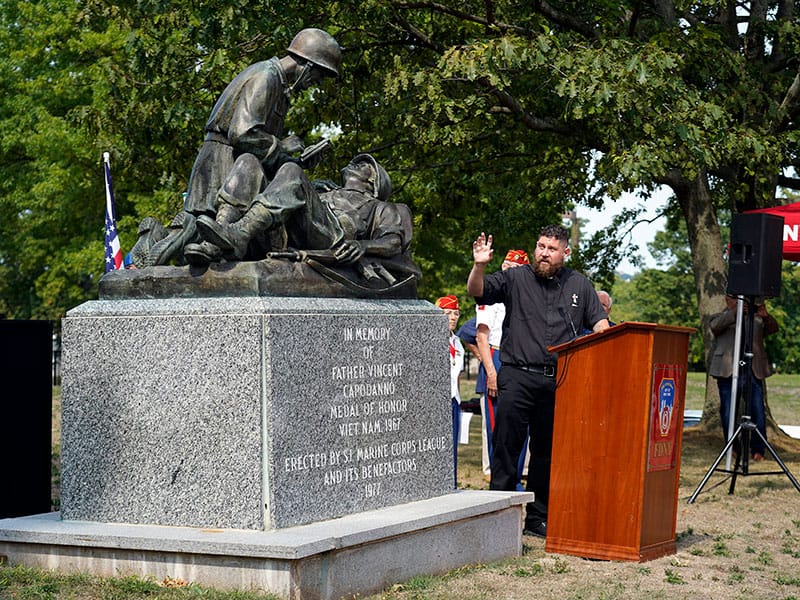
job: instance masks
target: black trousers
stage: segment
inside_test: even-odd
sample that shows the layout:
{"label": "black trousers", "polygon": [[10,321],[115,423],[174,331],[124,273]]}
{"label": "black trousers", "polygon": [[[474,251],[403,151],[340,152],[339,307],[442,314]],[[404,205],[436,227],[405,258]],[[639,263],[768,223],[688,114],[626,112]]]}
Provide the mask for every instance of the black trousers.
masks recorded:
{"label": "black trousers", "polygon": [[491,478],[490,489],[512,491],[516,489],[518,459],[527,435],[530,430],[530,453],[526,490],[535,493],[534,502],[528,504],[526,511],[526,525],[533,527],[547,519],[556,384],[555,378],[530,372],[505,364],[498,374],[498,396],[493,439],[493,454],[491,458]]}

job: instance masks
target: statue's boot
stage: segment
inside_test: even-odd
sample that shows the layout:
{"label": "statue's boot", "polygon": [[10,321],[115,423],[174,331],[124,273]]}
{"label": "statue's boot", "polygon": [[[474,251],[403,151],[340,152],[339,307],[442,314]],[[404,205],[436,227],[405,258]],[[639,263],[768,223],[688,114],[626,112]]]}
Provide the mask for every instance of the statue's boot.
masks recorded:
{"label": "statue's boot", "polygon": [[148,257],[152,247],[158,242],[168,236],[168,230],[158,221],[151,217],[146,217],[140,223],[138,230],[138,238],[130,252],[131,261],[136,268],[140,269],[148,266]]}
{"label": "statue's boot", "polygon": [[[219,262],[224,258],[222,250],[217,246],[203,239],[185,245],[183,254],[186,262],[194,266],[206,266],[213,262]],[[220,224],[230,224],[240,219],[242,215],[241,211],[235,207],[221,199],[214,221]]]}
{"label": "statue's boot", "polygon": [[213,262],[217,262],[221,261],[223,257],[223,253],[219,247],[207,241],[204,240],[199,243],[190,243],[185,246],[184,252],[184,256],[188,263],[194,266],[206,266]]}
{"label": "statue's boot", "polygon": [[269,209],[259,203],[255,203],[250,208],[239,220],[232,224],[219,223],[205,215],[199,217],[197,221],[197,228],[202,238],[218,247],[224,252],[231,254],[239,261],[245,256],[249,242],[258,233],[269,230],[275,221]]}
{"label": "statue's boot", "polygon": [[197,232],[196,225],[196,219],[192,214],[182,211],[175,217],[170,225],[168,235],[153,245],[148,256],[148,266],[161,265],[166,265],[170,263],[174,260],[182,259],[183,253],[183,248],[195,238]]}
{"label": "statue's boot", "polygon": [[214,219],[217,223],[224,224],[230,224],[239,220],[242,216],[242,212],[237,208],[223,200],[220,195],[220,204]]}

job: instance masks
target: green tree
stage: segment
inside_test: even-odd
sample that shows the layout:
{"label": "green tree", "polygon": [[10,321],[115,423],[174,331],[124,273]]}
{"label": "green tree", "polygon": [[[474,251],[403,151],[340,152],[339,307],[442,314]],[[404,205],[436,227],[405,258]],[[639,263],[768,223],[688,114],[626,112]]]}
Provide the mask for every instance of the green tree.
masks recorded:
{"label": "green tree", "polygon": [[640,321],[696,328],[699,332],[691,335],[689,353],[689,368],[693,370],[704,370],[706,362],[703,339],[700,333],[700,316],[698,312],[685,224],[676,210],[669,215],[664,230],[657,233],[648,248],[660,268],[649,268],[636,273],[629,281],[616,283],[613,288],[614,298],[614,317],[621,321]]}
{"label": "green tree", "polygon": [[[413,98],[412,110],[404,110],[402,124],[420,145],[492,148],[491,158],[503,157],[509,148],[522,149],[537,182],[539,203],[566,198],[594,205],[627,191],[640,190],[645,196],[659,185],[667,186],[686,227],[699,323],[706,348],[712,344],[707,318],[722,307],[726,273],[718,212],[723,209],[734,212],[776,203],[777,186],[797,187],[799,182],[791,177],[797,154],[797,116],[800,81],[796,66],[800,30],[793,2],[639,2],[463,3],[459,8],[439,3],[384,0],[374,4],[387,9],[391,29],[377,28],[383,40],[398,40],[398,30],[407,38],[385,80],[385,91],[398,103]],[[619,251],[608,236],[601,238],[606,253]]]}
{"label": "green tree", "polygon": [[[568,197],[591,203],[635,189],[651,190],[658,184],[670,187],[687,226],[698,303],[705,340],[711,339],[704,320],[720,307],[725,278],[717,211],[721,206],[740,210],[775,201],[776,184],[795,185],[783,172],[792,166],[796,150],[794,119],[798,83],[792,57],[796,56],[798,31],[792,2],[737,3],[699,2],[687,4],[664,1],[650,3],[562,2],[519,5],[500,3],[468,3],[458,10],[437,3],[384,2],[396,11],[395,23],[425,51],[438,55],[433,66],[412,55],[399,54],[386,89],[396,98],[417,97],[416,109],[405,114],[404,125],[427,143],[467,144],[479,139],[500,137],[505,147],[536,143],[535,168],[543,190],[539,198]],[[470,32],[454,44],[450,36],[459,31]]]}

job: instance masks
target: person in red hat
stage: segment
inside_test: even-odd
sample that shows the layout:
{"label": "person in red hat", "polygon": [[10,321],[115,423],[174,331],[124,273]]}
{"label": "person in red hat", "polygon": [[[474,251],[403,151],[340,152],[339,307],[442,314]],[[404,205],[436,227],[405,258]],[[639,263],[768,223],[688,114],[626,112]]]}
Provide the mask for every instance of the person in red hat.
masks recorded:
{"label": "person in red hat", "polygon": [[[497,398],[497,373],[501,367],[499,351],[502,337],[502,326],[505,315],[505,306],[502,302],[496,304],[476,306],[476,343],[480,362],[475,392],[480,394],[482,422],[482,467],[485,475],[491,475],[490,460],[492,453],[492,439]],[[527,251],[519,249],[511,249],[507,253],[501,265],[502,270],[530,264]],[[527,454],[527,442],[520,455],[517,486],[521,491],[521,480],[525,467],[525,461]]]}
{"label": "person in red hat", "polygon": [[[518,249],[512,249],[507,252],[503,262],[503,267],[506,268],[513,266],[525,265],[530,264],[529,256],[525,250]],[[510,263],[507,265],[504,263]]]}
{"label": "person in red hat", "polygon": [[464,349],[460,339],[454,334],[460,315],[459,303],[456,295],[447,295],[437,299],[435,305],[444,311],[448,318],[449,330],[449,354],[451,381],[451,401],[452,407],[454,487],[457,487],[457,448],[459,439],[461,415],[460,404],[459,377],[464,365]]}

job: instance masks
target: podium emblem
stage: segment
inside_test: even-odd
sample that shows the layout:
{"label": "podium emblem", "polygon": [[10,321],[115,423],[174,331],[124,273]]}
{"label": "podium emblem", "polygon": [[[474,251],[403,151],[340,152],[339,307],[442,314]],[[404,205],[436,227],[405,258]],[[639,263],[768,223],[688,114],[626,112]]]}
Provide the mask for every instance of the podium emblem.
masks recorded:
{"label": "podium emblem", "polygon": [[648,464],[648,471],[656,471],[672,469],[676,464],[677,456],[678,414],[674,411],[679,391],[678,387],[683,380],[681,368],[677,365],[663,364],[654,365],[651,395],[650,434]]}
{"label": "podium emblem", "polygon": [[659,396],[660,432],[662,436],[666,436],[669,432],[672,420],[672,415],[675,398],[675,380],[670,378],[662,380],[659,389]]}

